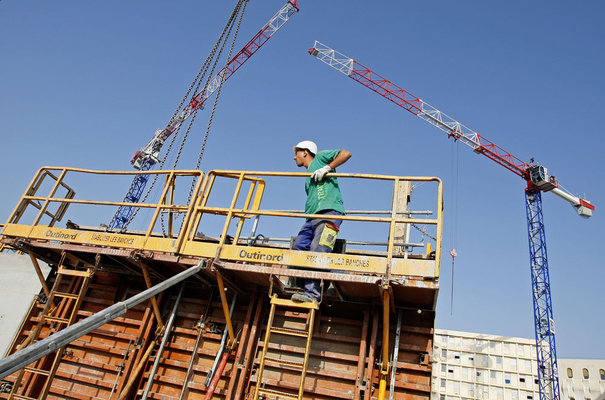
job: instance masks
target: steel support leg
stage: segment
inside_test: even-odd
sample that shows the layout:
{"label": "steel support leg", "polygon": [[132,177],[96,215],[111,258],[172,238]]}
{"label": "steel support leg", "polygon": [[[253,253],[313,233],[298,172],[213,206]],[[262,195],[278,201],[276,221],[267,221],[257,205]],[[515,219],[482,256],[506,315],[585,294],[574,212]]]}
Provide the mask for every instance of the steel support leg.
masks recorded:
{"label": "steel support leg", "polygon": [[379,386],[378,400],[384,400],[386,392],[386,388],[389,369],[389,337],[390,333],[389,329],[390,311],[390,298],[388,288],[385,287],[383,293],[383,322],[382,361]]}
{"label": "steel support leg", "polygon": [[162,341],[158,350],[156,356],[152,369],[149,374],[148,382],[147,383],[141,400],[146,400],[153,383],[154,377],[159,365],[161,358],[163,352],[169,337],[171,333],[172,328],[176,315],[178,307],[180,303],[183,291],[185,285],[183,282],[181,285],[176,299],[169,319],[165,329]]}
{"label": "steel support leg", "polygon": [[533,303],[538,371],[538,376],[540,400],[560,399],[555,337],[554,320],[551,299],[550,283],[542,209],[541,194],[539,190],[527,188],[525,192],[528,230],[533,299]]}

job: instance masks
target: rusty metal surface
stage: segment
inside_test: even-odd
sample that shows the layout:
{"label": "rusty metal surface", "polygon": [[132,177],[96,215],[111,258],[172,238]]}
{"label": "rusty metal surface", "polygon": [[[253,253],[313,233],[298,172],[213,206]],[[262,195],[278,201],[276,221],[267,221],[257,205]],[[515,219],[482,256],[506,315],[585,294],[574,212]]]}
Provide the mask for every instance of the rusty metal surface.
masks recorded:
{"label": "rusty metal surface", "polygon": [[[159,262],[174,264],[195,265],[202,257],[185,257],[163,252],[146,252],[129,249],[120,249],[78,244],[58,243],[39,240],[31,240],[24,242],[16,239],[4,238],[3,243],[19,248],[37,248],[58,251],[66,250],[75,253],[99,254],[108,256],[128,258],[139,257]],[[257,275],[268,275],[291,276],[314,279],[321,279],[340,282],[356,282],[374,284],[379,284],[383,277],[382,275],[376,275],[347,272],[340,273],[309,270],[297,268],[286,268],[280,265],[274,265],[227,262],[223,261],[216,264],[227,270],[238,271],[249,274],[246,278],[252,280],[257,279]],[[392,277],[392,282],[397,285],[410,286],[432,289],[437,289],[438,285],[435,279],[422,279],[412,276],[407,277]],[[267,279],[261,278],[256,283],[263,282]]]}
{"label": "rusty metal surface", "polygon": [[[374,365],[380,361],[383,323],[380,312],[375,311],[383,289],[383,276],[319,271],[273,265],[252,264],[218,261],[212,266],[223,273],[227,287],[237,286],[242,297],[238,301],[233,318],[237,341],[214,395],[215,399],[245,399],[254,390],[264,328],[268,313],[267,294],[271,279],[298,277],[336,283],[341,296],[326,295],[317,316],[310,353],[309,369],[305,381],[305,399],[371,399],[378,386],[379,374]],[[157,324],[150,302],[122,318],[118,318],[68,346],[60,364],[48,398],[84,400],[118,398],[125,400],[135,399],[149,378],[150,367],[155,360],[155,352],[146,361],[142,355],[156,339]],[[218,297],[210,298],[211,288],[198,280],[190,279],[183,305],[178,307],[176,323],[152,386],[150,398],[178,398],[185,382],[187,367],[192,364],[191,378],[186,386],[187,398],[202,398],[206,391],[204,381],[218,350],[225,319]],[[63,249],[88,263],[99,253],[103,261],[78,316],[84,318],[142,290],[147,286],[143,277],[130,273],[137,268],[136,258],[149,266],[151,283],[171,275],[196,262],[200,257],[180,257],[166,252],[140,252],[103,247],[38,241],[20,242],[38,257],[56,261]],[[430,395],[431,354],[435,304],[439,283],[434,280],[405,277],[390,280],[394,308],[403,308],[405,317],[398,354],[394,399],[428,399]],[[271,387],[296,390],[298,374],[281,365],[269,362],[265,381]],[[279,358],[286,351],[296,354],[304,353],[304,346],[289,337],[269,346],[268,352]],[[38,306],[33,309],[15,344],[22,343],[31,331],[40,310]],[[279,315],[280,323],[286,327],[297,326],[299,314],[288,311]],[[170,292],[157,299],[160,312],[164,314],[171,304]],[[215,286],[213,269],[207,269],[203,277]],[[129,378],[133,378],[135,386],[129,391],[127,387]],[[137,375],[137,364],[143,359],[141,373]],[[233,290],[227,289],[228,298],[232,296]],[[199,335],[200,339],[197,349],[194,344]],[[8,396],[0,393],[0,400]]]}
{"label": "rusty metal surface", "polygon": [[[48,394],[48,399],[82,399],[107,398],[120,389],[131,370],[141,344],[144,340],[145,332],[150,322],[150,308],[139,305],[123,316],[107,323],[100,328],[82,337],[66,346]],[[82,319],[114,303],[129,292],[135,290],[135,286],[121,284],[118,275],[99,272],[95,276],[78,314],[78,319]],[[40,298],[39,302],[32,310],[11,351],[17,350],[21,344],[25,344],[38,321],[44,299]],[[33,378],[25,376],[24,392],[33,397],[39,388]],[[14,382],[16,373],[6,378],[6,382]],[[53,331],[46,329],[40,337],[48,336]],[[58,303],[57,310],[61,313],[62,303]],[[0,398],[8,398],[8,394],[2,393]],[[64,290],[68,290],[67,285]]]}

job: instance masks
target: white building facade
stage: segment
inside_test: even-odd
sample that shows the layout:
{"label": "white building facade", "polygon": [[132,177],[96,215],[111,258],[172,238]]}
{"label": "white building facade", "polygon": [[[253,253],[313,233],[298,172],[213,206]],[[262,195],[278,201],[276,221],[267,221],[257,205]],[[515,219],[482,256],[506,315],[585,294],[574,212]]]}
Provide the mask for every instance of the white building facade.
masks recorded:
{"label": "white building facade", "polygon": [[[535,342],[529,339],[436,329],[435,333],[431,400],[461,400],[480,399],[503,400],[530,400],[539,399],[537,379]],[[562,399],[586,400],[605,399],[605,360],[577,360],[559,359],[559,378]]]}
{"label": "white building facade", "polygon": [[582,399],[605,400],[605,360],[558,359],[560,389],[562,393],[566,393],[564,399],[573,399],[578,400]]}

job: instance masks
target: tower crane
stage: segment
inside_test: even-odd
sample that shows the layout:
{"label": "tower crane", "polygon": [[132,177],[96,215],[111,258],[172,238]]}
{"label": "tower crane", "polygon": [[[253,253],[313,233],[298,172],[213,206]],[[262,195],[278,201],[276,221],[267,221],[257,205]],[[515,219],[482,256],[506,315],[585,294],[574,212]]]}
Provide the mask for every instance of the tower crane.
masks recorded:
{"label": "tower crane", "polygon": [[[159,154],[164,144],[170,136],[178,132],[184,122],[191,116],[203,107],[205,103],[222,85],[226,81],[287,22],[298,11],[297,0],[289,0],[247,43],[213,78],[209,80],[203,89],[193,95],[188,104],[169,121],[165,128],[157,130],[149,142],[134,154],[130,162],[137,171],[148,171],[160,162]],[[125,197],[124,202],[133,203],[139,202],[150,176],[146,174],[137,174],[134,179]],[[124,229],[132,218],[136,208],[132,206],[120,206],[110,224],[109,229]]]}
{"label": "tower crane", "polygon": [[574,195],[563,189],[553,175],[549,175],[547,168],[532,161],[527,164],[482,136],[366,67],[337,51],[316,41],[313,47],[308,50],[311,55],[429,123],[446,133],[449,138],[462,143],[519,176],[526,181],[525,197],[530,256],[535,334],[537,357],[540,400],[560,399],[553,312],[552,308],[550,284],[542,210],[541,192],[550,192],[570,203],[582,217],[591,217],[595,207],[588,201]]}

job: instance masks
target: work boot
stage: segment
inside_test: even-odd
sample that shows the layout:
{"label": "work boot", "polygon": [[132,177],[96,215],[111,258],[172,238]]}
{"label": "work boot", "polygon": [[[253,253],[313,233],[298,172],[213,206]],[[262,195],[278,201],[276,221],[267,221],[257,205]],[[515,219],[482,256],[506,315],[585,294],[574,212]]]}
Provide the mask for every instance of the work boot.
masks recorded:
{"label": "work boot", "polygon": [[292,295],[291,300],[295,302],[313,302],[314,300],[313,298],[303,293],[296,293]]}

